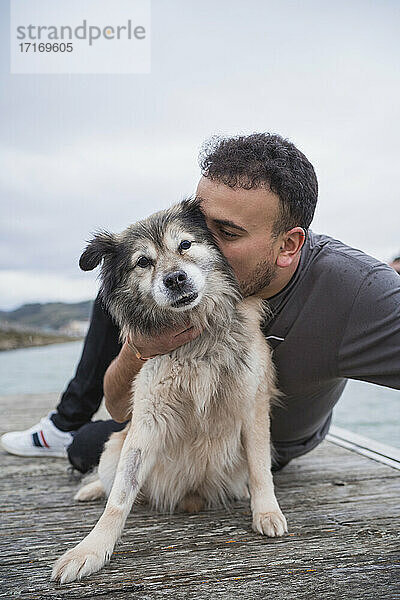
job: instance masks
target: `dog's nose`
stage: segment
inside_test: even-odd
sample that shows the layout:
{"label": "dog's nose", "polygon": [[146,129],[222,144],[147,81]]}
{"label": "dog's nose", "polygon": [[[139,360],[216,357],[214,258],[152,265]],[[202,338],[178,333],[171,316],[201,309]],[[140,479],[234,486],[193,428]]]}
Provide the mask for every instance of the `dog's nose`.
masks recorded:
{"label": "dog's nose", "polygon": [[171,272],[164,276],[163,281],[165,286],[170,289],[180,289],[184,285],[187,280],[187,275],[184,271],[180,270],[179,271]]}

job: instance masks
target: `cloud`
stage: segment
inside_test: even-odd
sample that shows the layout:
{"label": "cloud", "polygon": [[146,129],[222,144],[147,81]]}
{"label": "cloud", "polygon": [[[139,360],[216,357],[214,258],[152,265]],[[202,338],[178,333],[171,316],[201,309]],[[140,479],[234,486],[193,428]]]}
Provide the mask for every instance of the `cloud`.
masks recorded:
{"label": "cloud", "polygon": [[146,140],[133,144],[125,139],[80,138],[72,145],[48,153],[0,147],[0,161],[4,166],[0,173],[0,187],[2,191],[4,215],[0,223],[0,269],[68,272],[71,276],[76,270],[78,258],[92,232],[101,228],[120,231],[128,225],[193,193],[199,174],[196,158],[198,149],[194,143],[177,142],[172,146],[165,140],[154,146]]}
{"label": "cloud", "polygon": [[[54,152],[41,153],[4,147],[0,148],[0,157],[3,167],[0,173],[0,185],[5,198],[13,196],[18,200],[14,205],[15,213],[20,208],[26,209],[29,215],[46,220],[47,214],[39,215],[37,209],[62,210],[68,213],[70,208],[86,210],[82,201],[96,203],[102,217],[105,209],[108,215],[115,209],[129,209],[129,202],[134,203],[138,218],[148,213],[148,200],[155,209],[165,206],[165,200],[170,201],[175,189],[191,191],[198,171],[196,160],[197,150],[193,143],[182,143],[177,140],[172,144],[165,140],[159,142],[136,139],[135,141],[119,138],[78,138],[73,145],[59,148]],[[92,215],[92,220],[96,221],[97,215],[91,204],[88,212]]]}
{"label": "cloud", "polygon": [[98,284],[94,275],[90,275],[83,279],[66,277],[61,275],[37,273],[30,271],[17,271],[10,270],[6,271],[0,271],[0,288],[1,306],[3,310],[10,310],[24,303],[47,302],[55,301],[72,302],[76,302],[94,298],[97,292]]}
{"label": "cloud", "polygon": [[[215,133],[235,134],[256,131],[275,131],[293,140],[315,165],[320,183],[320,201],[313,227],[385,260],[400,251],[397,171],[400,158],[398,7],[397,2],[375,3],[337,1],[331,5],[312,0],[303,3],[204,1],[196,7],[173,0],[155,4],[153,12],[152,74],[144,76],[10,76],[7,51],[0,58],[0,122],[2,145],[0,149],[0,194],[2,205],[0,225],[0,271],[34,274],[47,300],[54,294],[54,280],[60,278],[78,289],[81,283],[77,260],[92,230],[106,228],[115,231],[193,192],[199,175],[197,156],[202,140]],[[8,4],[0,6],[0,29],[5,45],[8,37]],[[32,278],[20,286],[21,302],[27,300]],[[9,289],[0,303],[9,302]]]}

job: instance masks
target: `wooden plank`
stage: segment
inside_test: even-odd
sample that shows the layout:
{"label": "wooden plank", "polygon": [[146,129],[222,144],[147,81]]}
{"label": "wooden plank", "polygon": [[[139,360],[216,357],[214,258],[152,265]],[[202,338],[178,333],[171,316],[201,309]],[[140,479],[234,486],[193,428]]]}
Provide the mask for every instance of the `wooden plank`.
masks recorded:
{"label": "wooden plank", "polygon": [[[398,471],[326,442],[313,452],[291,463],[275,477],[278,498],[289,522],[289,534],[279,539],[264,538],[252,532],[250,508],[247,502],[236,503],[227,509],[204,511],[195,515],[177,514],[171,515],[157,514],[142,506],[136,507],[129,517],[124,534],[109,564],[100,572],[80,582],[60,586],[49,582],[51,566],[55,559],[89,532],[102,512],[102,502],[76,503],[71,499],[80,482],[69,477],[67,460],[60,459],[28,459],[0,453],[1,524],[0,541],[1,549],[0,598],[54,599],[102,598],[106,599],[165,598],[177,599],[262,598],[308,600],[312,598],[362,600],[374,597],[380,600],[399,598],[399,553],[398,530],[400,480]],[[55,401],[54,395],[0,398],[3,430],[28,427],[46,413]]]}

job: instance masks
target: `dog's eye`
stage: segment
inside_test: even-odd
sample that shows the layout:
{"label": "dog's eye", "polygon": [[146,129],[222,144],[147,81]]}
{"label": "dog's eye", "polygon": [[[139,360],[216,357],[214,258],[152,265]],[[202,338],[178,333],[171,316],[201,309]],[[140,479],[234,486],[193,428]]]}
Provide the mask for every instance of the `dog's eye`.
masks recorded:
{"label": "dog's eye", "polygon": [[188,240],[182,240],[179,246],[179,250],[186,250],[190,248],[191,246],[191,242]]}
{"label": "dog's eye", "polygon": [[149,259],[143,256],[139,258],[136,264],[140,267],[142,268],[146,268],[150,263]]}

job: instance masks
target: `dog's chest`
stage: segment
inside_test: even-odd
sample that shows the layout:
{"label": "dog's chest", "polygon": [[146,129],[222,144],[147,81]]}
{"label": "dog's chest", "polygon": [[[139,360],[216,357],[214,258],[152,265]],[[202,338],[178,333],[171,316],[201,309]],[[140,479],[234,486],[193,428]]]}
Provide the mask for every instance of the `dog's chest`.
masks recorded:
{"label": "dog's chest", "polygon": [[216,504],[224,497],[242,497],[246,492],[247,466],[241,435],[244,420],[252,408],[257,378],[253,373],[240,367],[229,368],[217,355],[202,360],[177,359],[173,357],[159,357],[148,362],[141,371],[136,381],[134,403],[135,419],[142,419],[143,425],[152,429],[152,435],[157,441],[157,459],[146,483],[145,493],[154,505],[163,509],[172,509],[189,490],[197,490],[210,504]]}
{"label": "dog's chest", "polygon": [[245,392],[248,383],[242,373],[228,372],[210,360],[182,361],[171,359],[167,357],[159,357],[144,366],[136,383],[135,394],[135,405],[142,404],[142,408],[157,422],[168,428],[169,436],[175,432],[175,437],[201,443],[202,439],[206,440],[235,435],[241,426],[244,415],[248,409],[248,396]]}

